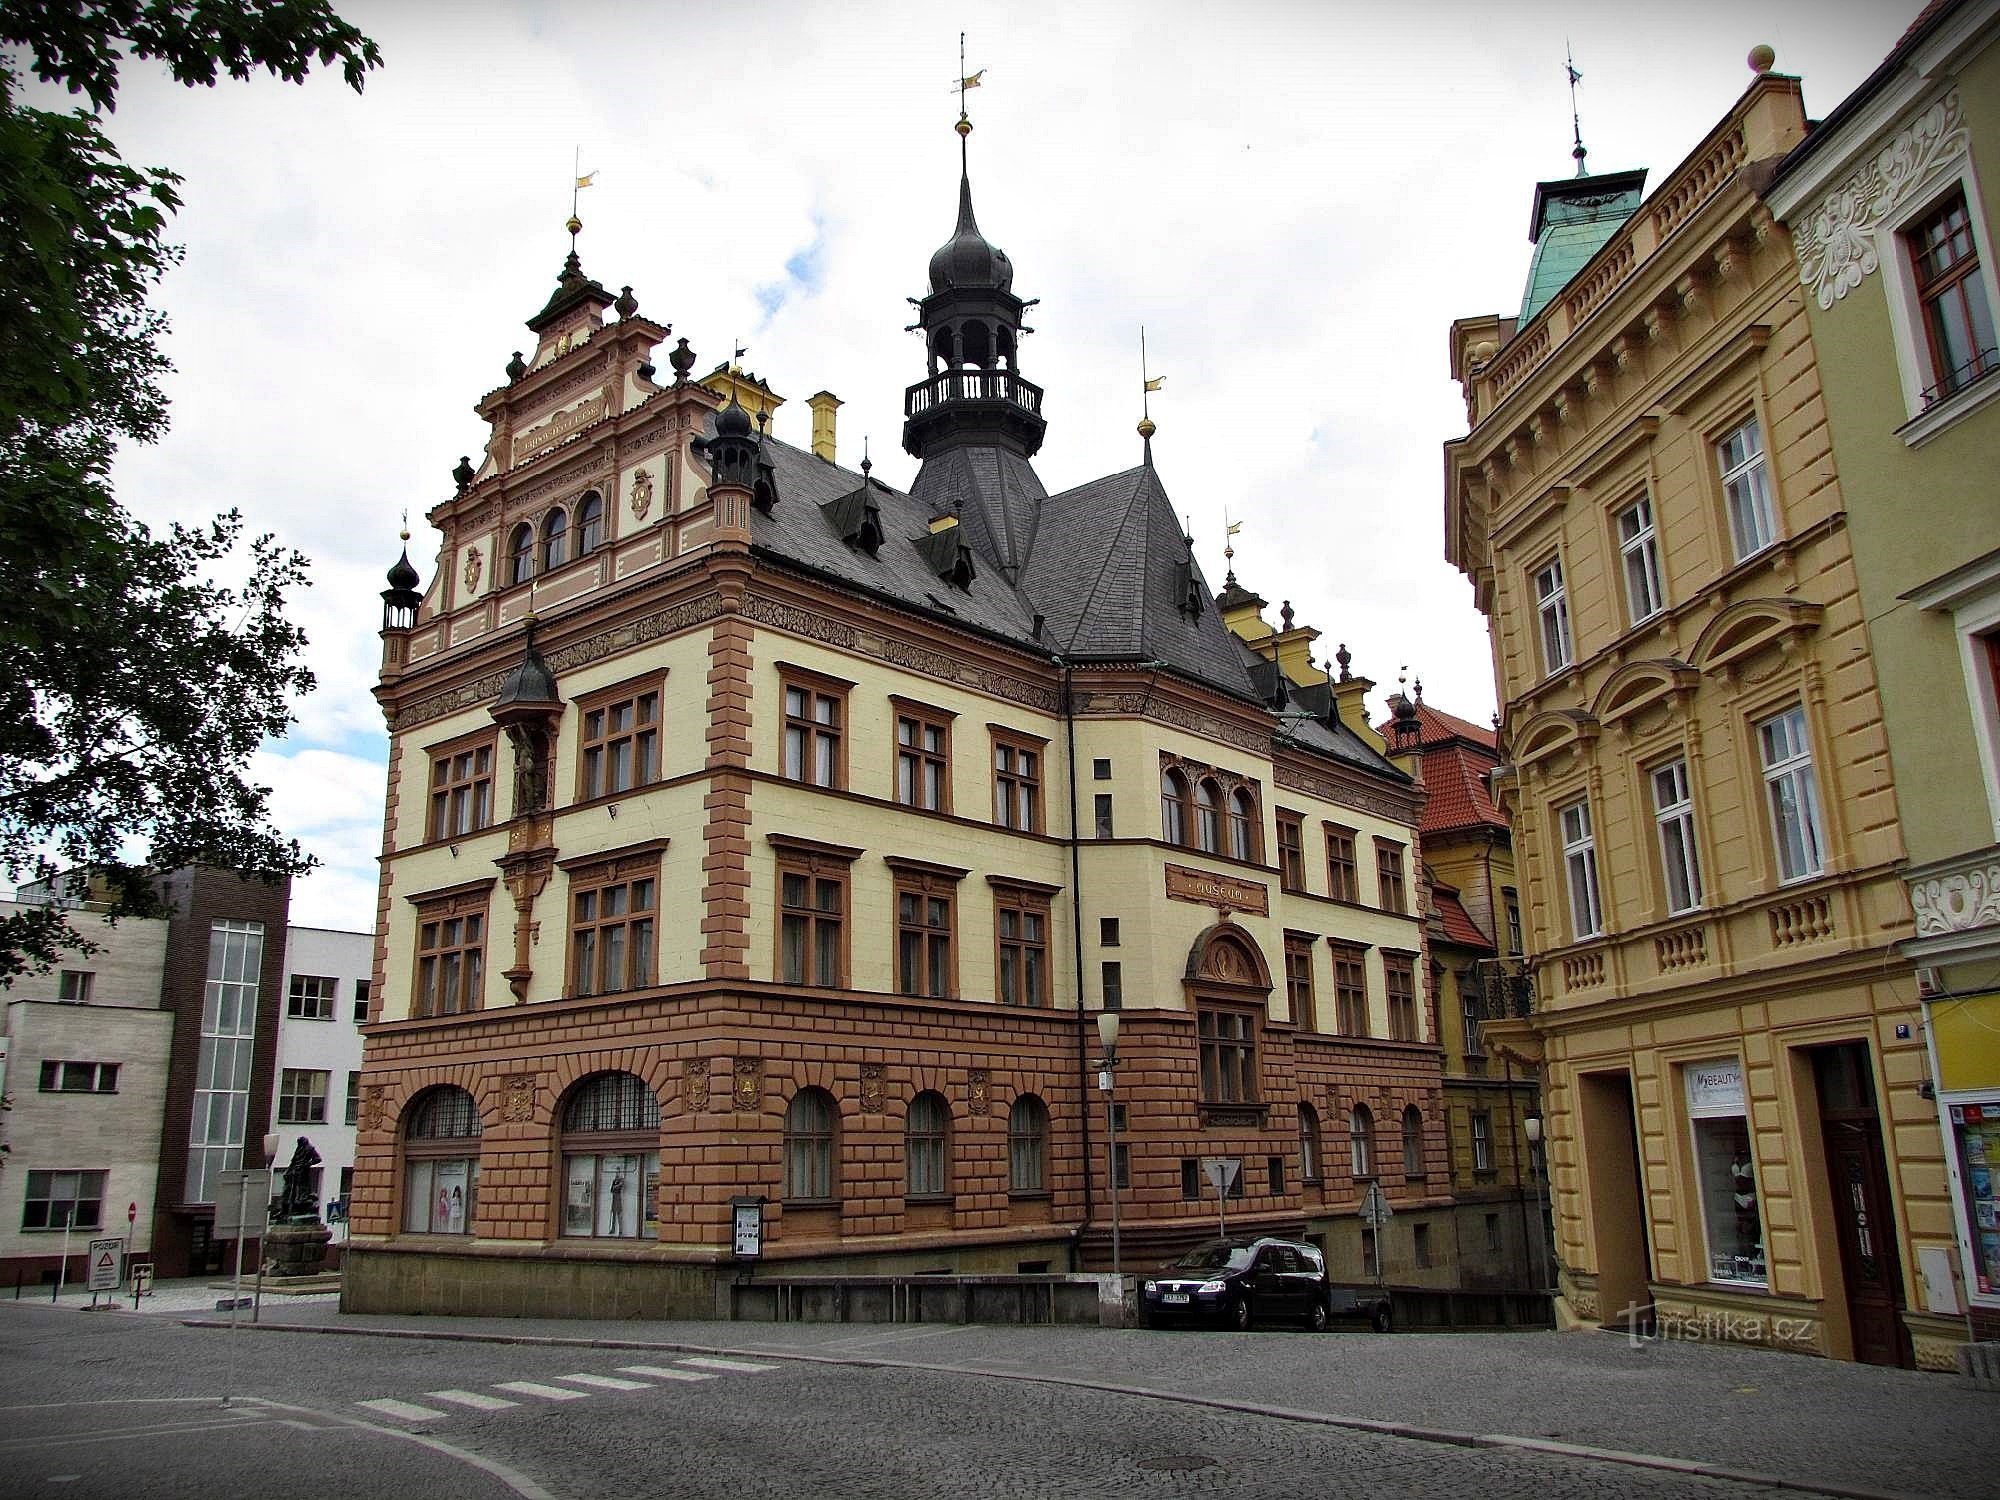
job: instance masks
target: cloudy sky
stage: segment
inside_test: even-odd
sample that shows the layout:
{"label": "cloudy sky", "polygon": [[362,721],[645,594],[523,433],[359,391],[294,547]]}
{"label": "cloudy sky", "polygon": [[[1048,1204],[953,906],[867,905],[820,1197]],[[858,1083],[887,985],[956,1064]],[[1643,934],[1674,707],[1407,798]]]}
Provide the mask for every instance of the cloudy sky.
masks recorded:
{"label": "cloudy sky", "polygon": [[585,268],[690,339],[708,370],[737,341],[787,404],[774,430],[803,445],[806,394],[839,394],[841,460],[856,462],[866,434],[881,477],[905,486],[915,467],[900,450],[900,392],[923,368],[907,305],[955,214],[958,32],[986,85],[972,94],[972,172],[980,225],[1015,261],[1018,293],[1042,299],[1021,368],[1047,390],[1048,439],[1037,466],[1052,492],[1138,461],[1139,326],[1166,388],[1154,403],[1156,461],[1219,587],[1224,513],[1240,521],[1239,579],[1349,648],[1386,694],[1407,666],[1433,703],[1483,721],[1495,704],[1486,635],[1465,581],[1442,561],[1441,443],[1466,426],[1445,353],[1451,318],[1518,307],[1533,183],[1571,170],[1564,45],[1574,48],[1590,166],[1667,174],[1743,90],[1750,46],[1769,42],[1822,116],[1882,59],[1919,0],[1695,0],[1675,5],[1403,3],[897,4],[354,1],[339,8],[380,43],[386,63],[358,98],[329,75],[300,88],[265,80],[191,92],[130,66],[111,131],[130,160],[182,172],[186,204],[173,229],[187,256],[161,292],[173,325],[172,432],[120,461],[120,498],[153,523],[234,507],[314,558],[314,586],[297,604],[321,684],[291,737],[259,758],[282,824],[327,863],[297,888],[294,921],[341,928],[371,925],[386,746],[373,698],[381,581],[406,507],[427,579],[438,539],[421,518],[486,431],[471,404],[496,384],[561,265],[573,151],[599,176],[580,202]]}

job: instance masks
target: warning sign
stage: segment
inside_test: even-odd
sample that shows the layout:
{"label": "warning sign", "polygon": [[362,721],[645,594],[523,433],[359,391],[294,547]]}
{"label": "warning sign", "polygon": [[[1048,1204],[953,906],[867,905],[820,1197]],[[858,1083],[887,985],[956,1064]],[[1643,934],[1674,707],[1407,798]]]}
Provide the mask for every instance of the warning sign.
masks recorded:
{"label": "warning sign", "polygon": [[116,1238],[92,1239],[89,1243],[89,1272],[88,1289],[93,1292],[117,1290],[121,1284],[123,1240]]}

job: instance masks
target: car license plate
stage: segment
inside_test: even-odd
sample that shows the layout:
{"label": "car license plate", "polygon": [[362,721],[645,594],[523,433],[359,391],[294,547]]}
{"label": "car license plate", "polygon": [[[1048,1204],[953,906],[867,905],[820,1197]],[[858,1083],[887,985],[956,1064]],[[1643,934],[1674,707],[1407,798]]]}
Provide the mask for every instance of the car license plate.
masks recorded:
{"label": "car license plate", "polygon": [[1184,1305],[1189,1302],[1189,1294],[1182,1292],[1168,1292],[1162,1294],[1162,1303]]}

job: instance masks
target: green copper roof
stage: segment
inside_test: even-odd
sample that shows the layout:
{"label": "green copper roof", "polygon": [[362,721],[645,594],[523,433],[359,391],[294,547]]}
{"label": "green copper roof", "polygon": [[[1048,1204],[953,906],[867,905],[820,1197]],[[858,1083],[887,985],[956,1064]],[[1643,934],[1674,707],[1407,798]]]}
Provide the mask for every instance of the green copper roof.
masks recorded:
{"label": "green copper roof", "polygon": [[1646,173],[1642,170],[1596,175],[1538,183],[1529,237],[1536,245],[1516,326],[1525,326],[1597,254],[1640,205]]}

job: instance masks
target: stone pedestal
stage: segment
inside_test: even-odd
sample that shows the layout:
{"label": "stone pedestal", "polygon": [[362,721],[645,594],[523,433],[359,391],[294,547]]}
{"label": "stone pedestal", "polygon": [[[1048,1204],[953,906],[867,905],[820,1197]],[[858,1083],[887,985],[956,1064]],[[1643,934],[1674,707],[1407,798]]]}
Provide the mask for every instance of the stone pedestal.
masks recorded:
{"label": "stone pedestal", "polygon": [[318,1275],[324,1272],[327,1246],[333,1236],[330,1229],[317,1221],[300,1224],[279,1223],[271,1225],[263,1242],[266,1274],[280,1278]]}

